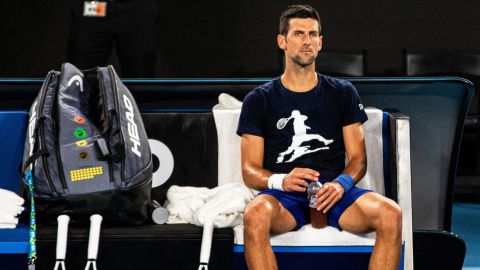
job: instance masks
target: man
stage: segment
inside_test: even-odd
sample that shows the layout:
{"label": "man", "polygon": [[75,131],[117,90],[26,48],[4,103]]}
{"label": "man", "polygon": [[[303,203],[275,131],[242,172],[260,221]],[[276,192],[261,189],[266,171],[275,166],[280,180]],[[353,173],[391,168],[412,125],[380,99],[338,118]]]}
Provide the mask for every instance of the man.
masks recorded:
{"label": "man", "polygon": [[[367,118],[355,88],[347,81],[336,79],[316,73],[314,61],[322,46],[322,40],[319,15],[312,7],[298,5],[289,7],[282,15],[280,21],[280,33],[277,38],[278,46],[285,51],[286,67],[283,75],[249,93],[245,98],[237,132],[241,136],[242,166],[243,177],[246,185],[262,192],[246,206],[244,214],[244,250],[249,269],[277,269],[277,263],[269,241],[270,234],[280,234],[295,230],[310,222],[310,217],[306,189],[310,181],[321,181],[324,185],[316,195],[315,207],[320,211],[327,213],[329,225],[352,233],[376,232],[377,237],[368,269],[398,269],[401,255],[402,242],[401,238],[402,224],[401,210],[394,201],[373,192],[353,187],[365,174],[367,165],[364,135],[362,124]],[[345,152],[348,157],[348,164],[345,168]]]}

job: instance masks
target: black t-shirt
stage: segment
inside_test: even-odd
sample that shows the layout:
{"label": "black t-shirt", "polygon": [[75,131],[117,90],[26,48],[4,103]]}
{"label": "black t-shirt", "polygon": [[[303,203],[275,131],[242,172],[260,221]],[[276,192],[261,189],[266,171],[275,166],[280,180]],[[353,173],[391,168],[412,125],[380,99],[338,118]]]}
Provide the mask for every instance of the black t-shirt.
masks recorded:
{"label": "black t-shirt", "polygon": [[264,137],[264,155],[263,168],[275,173],[288,173],[296,167],[309,168],[320,172],[320,180],[333,180],[345,169],[345,148],[343,138],[343,127],[358,122],[364,122],[368,119],[356,90],[350,82],[318,74],[319,82],[316,87],[309,91],[300,93],[291,91],[284,87],[279,77],[270,82],[256,88],[245,97],[237,130],[237,135],[248,134]]}

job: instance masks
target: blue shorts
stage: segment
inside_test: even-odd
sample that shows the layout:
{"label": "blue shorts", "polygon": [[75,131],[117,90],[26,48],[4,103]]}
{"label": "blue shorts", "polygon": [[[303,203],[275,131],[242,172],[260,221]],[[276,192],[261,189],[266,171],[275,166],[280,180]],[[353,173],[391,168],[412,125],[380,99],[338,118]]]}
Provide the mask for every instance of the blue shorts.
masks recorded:
{"label": "blue shorts", "polygon": [[[293,216],[297,222],[297,226],[294,231],[299,229],[306,224],[310,222],[310,213],[309,202],[307,198],[307,192],[287,192],[275,189],[268,189],[259,193],[258,195],[267,194],[276,198]],[[342,198],[333,205],[327,213],[328,221],[328,225],[336,228],[341,231],[342,231],[338,223],[340,217],[346,209],[358,199],[362,195],[369,192],[373,192],[374,191],[358,188],[354,186],[344,194]],[[319,181],[323,184],[330,181]]]}

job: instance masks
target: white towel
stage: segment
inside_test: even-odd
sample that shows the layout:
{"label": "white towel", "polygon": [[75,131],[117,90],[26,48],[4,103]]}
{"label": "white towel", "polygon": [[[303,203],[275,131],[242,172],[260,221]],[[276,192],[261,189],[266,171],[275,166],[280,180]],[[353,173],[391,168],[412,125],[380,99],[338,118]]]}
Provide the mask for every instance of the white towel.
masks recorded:
{"label": "white towel", "polygon": [[8,190],[2,189],[0,189],[0,205],[1,205],[5,202],[9,202],[14,205],[23,205],[24,201],[24,199],[13,192]]}
{"label": "white towel", "polygon": [[22,206],[24,202],[24,199],[21,198],[21,200],[13,200],[5,198],[0,198],[0,207],[5,205],[6,206]]}
{"label": "white towel", "polygon": [[0,229],[15,229],[16,227],[16,225],[12,224],[0,224]]}
{"label": "white towel", "polygon": [[[213,107],[213,113],[217,131],[218,149],[218,184],[219,186],[226,183],[235,182],[244,183],[241,168],[241,153],[240,149],[241,141],[241,137],[236,134],[236,130],[238,125],[241,108],[243,103],[230,95],[223,93],[218,96],[219,103]],[[258,195],[259,191],[251,189],[254,195]]]}
{"label": "white towel", "polygon": [[0,214],[4,214],[17,215],[21,214],[24,210],[24,207],[16,205],[0,205]]}
{"label": "white towel", "polygon": [[205,204],[194,213],[194,220],[196,225],[201,226],[207,221],[212,221],[217,228],[226,227],[233,227],[243,223],[243,214],[245,206],[248,202],[252,200],[254,196],[250,189],[242,183],[227,183],[212,190],[213,196],[208,197]]}
{"label": "white towel", "polygon": [[[297,231],[293,231],[270,237],[270,242],[272,246],[373,246],[375,242],[376,233],[374,232],[366,234],[354,234],[344,231],[340,231],[333,227],[329,226],[322,229],[316,229],[311,226],[311,224],[307,224]],[[244,227],[242,225],[234,228],[234,243],[238,245],[244,245],[243,231]]]}
{"label": "white towel", "polygon": [[168,189],[167,194],[167,200],[164,205],[170,214],[166,224],[181,223],[194,223],[193,215],[199,208],[205,204],[205,200],[210,196],[211,192],[208,188],[186,187],[182,187],[174,185]]}
{"label": "white towel", "polygon": [[213,189],[192,187],[180,187],[175,185],[170,187],[167,193],[167,201],[164,206],[169,211],[170,215],[167,222],[168,224],[177,223],[190,223],[202,226],[208,220],[213,221],[216,228],[225,227],[232,227],[241,224],[242,214],[245,206],[254,196],[252,192],[242,183],[234,182],[221,185]]}
{"label": "white towel", "polygon": [[167,193],[167,199],[165,206],[170,213],[167,223],[183,223],[187,222],[204,227],[200,257],[200,264],[199,269],[208,269],[208,265],[210,254],[213,232],[213,228],[232,227],[239,225],[243,223],[243,213],[245,206],[254,196],[251,190],[242,183],[236,182],[224,184],[213,189],[188,187],[171,186]]}
{"label": "white towel", "polygon": [[219,163],[218,170],[218,186],[228,182],[238,182],[243,183],[241,168],[241,160],[240,145],[241,137],[236,134],[242,103],[231,96],[227,94],[220,94],[219,98],[219,104],[215,105],[212,110],[217,129],[218,147],[218,159]]}
{"label": "white towel", "polygon": [[2,225],[9,224],[14,224],[14,225],[18,224],[18,218],[13,218],[13,217],[11,218],[0,218],[0,224],[4,224]]}
{"label": "white towel", "polygon": [[10,219],[15,218],[15,216],[11,214],[0,213],[0,223],[2,223],[1,221],[4,219]]}

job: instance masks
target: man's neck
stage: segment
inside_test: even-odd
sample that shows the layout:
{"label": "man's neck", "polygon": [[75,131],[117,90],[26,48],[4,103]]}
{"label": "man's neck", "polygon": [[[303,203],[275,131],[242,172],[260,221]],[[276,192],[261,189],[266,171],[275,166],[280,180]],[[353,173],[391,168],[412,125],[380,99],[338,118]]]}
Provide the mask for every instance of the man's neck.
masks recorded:
{"label": "man's neck", "polygon": [[291,68],[287,67],[284,73],[281,77],[281,81],[284,87],[294,92],[306,92],[314,88],[318,83],[318,78],[316,73],[314,69],[314,64],[307,67],[299,67]]}

